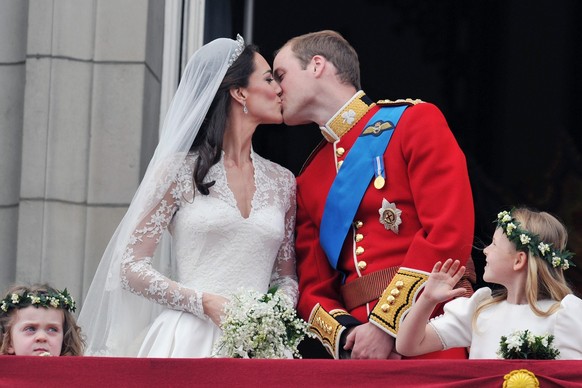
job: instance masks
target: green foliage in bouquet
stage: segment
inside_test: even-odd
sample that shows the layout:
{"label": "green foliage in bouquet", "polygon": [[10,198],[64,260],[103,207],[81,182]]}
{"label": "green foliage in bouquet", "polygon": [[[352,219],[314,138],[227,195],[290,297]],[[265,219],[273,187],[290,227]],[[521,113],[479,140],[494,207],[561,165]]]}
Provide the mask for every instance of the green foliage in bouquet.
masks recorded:
{"label": "green foliage in bouquet", "polygon": [[500,347],[497,353],[500,358],[507,359],[528,359],[551,360],[556,359],[560,353],[552,344],[554,339],[554,335],[548,335],[536,336],[527,329],[522,331],[516,331],[507,336],[502,336],[500,342]]}

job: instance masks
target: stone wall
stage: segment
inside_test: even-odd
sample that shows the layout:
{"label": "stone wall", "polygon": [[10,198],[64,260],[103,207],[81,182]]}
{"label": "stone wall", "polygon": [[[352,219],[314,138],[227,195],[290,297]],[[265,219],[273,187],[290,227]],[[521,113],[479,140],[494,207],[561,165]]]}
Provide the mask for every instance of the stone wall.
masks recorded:
{"label": "stone wall", "polygon": [[159,120],[164,32],[164,2],[155,0],[5,0],[0,3],[0,124],[1,132],[0,154],[0,288],[4,289],[12,282],[47,282],[58,288],[66,287],[80,300],[89,286],[106,244],[127,208],[157,142]]}

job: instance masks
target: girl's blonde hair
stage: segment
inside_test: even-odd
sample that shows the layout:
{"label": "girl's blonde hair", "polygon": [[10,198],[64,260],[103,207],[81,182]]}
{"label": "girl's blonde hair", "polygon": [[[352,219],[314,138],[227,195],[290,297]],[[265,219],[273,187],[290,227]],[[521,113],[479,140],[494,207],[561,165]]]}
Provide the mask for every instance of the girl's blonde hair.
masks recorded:
{"label": "girl's blonde hair", "polygon": [[[566,280],[561,266],[553,267],[550,263],[529,251],[524,251],[528,256],[526,286],[526,296],[529,306],[536,315],[543,317],[551,316],[559,308],[561,300],[566,296],[573,293]],[[520,227],[538,236],[540,240],[552,245],[554,249],[565,250],[568,236],[566,228],[557,218],[546,212],[539,212],[523,207],[512,209],[511,215],[520,223]],[[475,327],[477,317],[483,310],[506,299],[508,291],[504,288],[494,293],[492,298],[485,301],[476,309],[473,319],[473,326]],[[549,299],[557,301],[546,311],[540,309],[536,301],[543,299]]]}
{"label": "girl's blonde hair", "polygon": [[[80,327],[77,324],[74,315],[66,309],[60,309],[64,312],[63,333],[63,343],[60,356],[82,356],[85,344],[82,336]],[[11,309],[6,312],[0,310],[0,354],[9,354],[8,351],[12,344],[11,330],[14,322],[14,317],[18,309]],[[8,289],[5,295],[10,295],[15,294],[22,296],[25,294],[54,294],[59,292],[46,284],[29,286],[19,285],[14,286]],[[45,307],[36,307],[39,308],[47,308]]]}

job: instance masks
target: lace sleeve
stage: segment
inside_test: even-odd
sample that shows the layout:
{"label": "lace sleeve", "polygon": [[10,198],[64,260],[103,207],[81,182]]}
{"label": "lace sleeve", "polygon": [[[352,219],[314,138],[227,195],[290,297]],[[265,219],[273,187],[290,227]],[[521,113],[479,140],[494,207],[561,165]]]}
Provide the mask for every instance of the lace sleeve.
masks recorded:
{"label": "lace sleeve", "polygon": [[182,188],[185,182],[178,180],[177,182],[173,182],[168,190],[157,206],[142,219],[133,233],[125,251],[121,265],[121,281],[122,287],[131,292],[172,309],[186,311],[202,318],[205,317],[202,304],[203,293],[193,289],[187,288],[163,275],[152,266],[152,258],[163,233],[167,228],[173,216],[178,209],[184,192]]}
{"label": "lace sleeve", "polygon": [[277,256],[271,278],[271,286],[276,286],[278,291],[289,297],[295,307],[298,299],[298,284],[296,272],[296,262],[294,244],[294,233],[296,213],[296,190],[294,177],[292,176],[288,179],[285,192],[288,197],[288,207],[285,217],[285,235]]}

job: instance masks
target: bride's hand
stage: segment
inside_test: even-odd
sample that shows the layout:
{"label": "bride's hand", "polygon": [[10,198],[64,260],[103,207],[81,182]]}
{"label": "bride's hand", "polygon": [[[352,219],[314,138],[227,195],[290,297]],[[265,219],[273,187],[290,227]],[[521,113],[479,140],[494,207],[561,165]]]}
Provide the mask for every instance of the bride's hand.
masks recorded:
{"label": "bride's hand", "polygon": [[219,295],[207,293],[203,293],[203,302],[204,313],[218,326],[220,326],[222,316],[224,315],[224,306],[228,301],[228,299]]}

